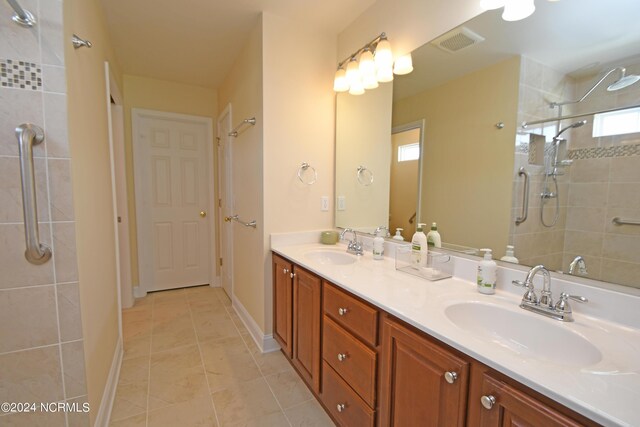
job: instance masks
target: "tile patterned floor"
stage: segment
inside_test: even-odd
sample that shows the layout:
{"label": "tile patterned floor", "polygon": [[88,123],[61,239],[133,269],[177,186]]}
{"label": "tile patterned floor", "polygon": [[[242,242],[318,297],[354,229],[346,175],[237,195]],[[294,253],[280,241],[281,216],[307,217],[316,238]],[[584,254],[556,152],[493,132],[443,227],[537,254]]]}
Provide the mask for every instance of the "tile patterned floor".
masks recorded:
{"label": "tile patterned floor", "polygon": [[111,418],[111,426],[175,426],[316,427],[335,426],[282,354],[278,352],[261,354],[232,307],[229,299],[222,289],[205,286],[149,294],[146,298],[137,300],[135,306],[123,311],[123,331],[125,352]]}

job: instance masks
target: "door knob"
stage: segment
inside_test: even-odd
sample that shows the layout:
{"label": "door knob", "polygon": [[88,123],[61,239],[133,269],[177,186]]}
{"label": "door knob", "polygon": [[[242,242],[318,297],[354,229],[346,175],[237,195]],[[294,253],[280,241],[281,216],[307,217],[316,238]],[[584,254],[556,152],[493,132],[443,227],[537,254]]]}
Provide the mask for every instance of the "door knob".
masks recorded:
{"label": "door knob", "polygon": [[200,211],[199,215],[203,218],[207,216],[207,212],[205,211]]}
{"label": "door knob", "polygon": [[233,217],[228,216],[224,218],[224,221],[227,222],[231,222],[232,218]]}

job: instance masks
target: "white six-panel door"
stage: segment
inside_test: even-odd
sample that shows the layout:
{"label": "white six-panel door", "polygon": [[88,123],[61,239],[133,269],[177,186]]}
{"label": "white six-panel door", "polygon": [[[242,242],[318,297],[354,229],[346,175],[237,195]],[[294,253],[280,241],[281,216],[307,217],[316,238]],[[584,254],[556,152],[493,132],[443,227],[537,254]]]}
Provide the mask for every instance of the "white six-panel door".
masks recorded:
{"label": "white six-panel door", "polygon": [[134,148],[134,166],[140,285],[146,291],[162,290],[210,283],[211,262],[210,239],[209,160],[211,121],[203,118],[138,110],[134,110],[133,142]]}

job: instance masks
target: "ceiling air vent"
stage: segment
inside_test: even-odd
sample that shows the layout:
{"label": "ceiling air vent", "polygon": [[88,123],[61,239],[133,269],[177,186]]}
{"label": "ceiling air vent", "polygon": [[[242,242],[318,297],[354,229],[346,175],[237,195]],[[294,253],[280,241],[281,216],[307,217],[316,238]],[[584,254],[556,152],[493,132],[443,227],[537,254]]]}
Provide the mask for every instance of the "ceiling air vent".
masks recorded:
{"label": "ceiling air vent", "polygon": [[442,50],[452,53],[462,50],[485,40],[484,38],[465,27],[459,27],[430,42]]}

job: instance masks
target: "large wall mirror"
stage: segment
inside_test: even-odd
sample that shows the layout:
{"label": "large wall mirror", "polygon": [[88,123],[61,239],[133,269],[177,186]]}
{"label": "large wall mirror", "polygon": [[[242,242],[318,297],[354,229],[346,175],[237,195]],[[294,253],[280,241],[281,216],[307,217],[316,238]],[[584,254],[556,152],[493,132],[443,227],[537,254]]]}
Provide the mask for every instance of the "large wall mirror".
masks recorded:
{"label": "large wall mirror", "polygon": [[513,245],[521,265],[543,264],[553,270],[640,288],[640,76],[640,28],[637,24],[640,8],[638,0],[564,0],[557,2],[539,1],[534,15],[516,23],[503,21],[500,10],[486,12],[413,51],[414,71],[361,96],[339,94],[337,104],[336,195],[336,225],[370,232],[380,225],[404,229],[403,236],[409,241],[417,223],[437,222],[443,243],[473,248],[490,247],[498,259],[505,254],[506,245]]}

